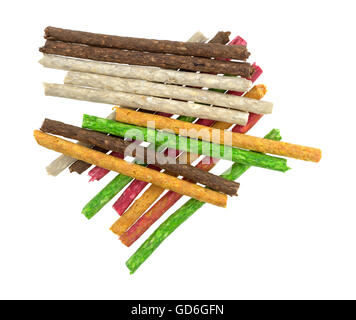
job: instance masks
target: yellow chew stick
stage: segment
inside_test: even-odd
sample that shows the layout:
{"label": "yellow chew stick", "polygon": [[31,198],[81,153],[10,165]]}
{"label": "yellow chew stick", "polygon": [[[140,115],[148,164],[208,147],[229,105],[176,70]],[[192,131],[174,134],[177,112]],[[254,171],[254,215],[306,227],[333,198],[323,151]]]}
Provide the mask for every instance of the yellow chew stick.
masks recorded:
{"label": "yellow chew stick", "polygon": [[116,107],[116,120],[119,121],[144,127],[149,127],[162,130],[171,130],[175,133],[180,135],[212,142],[219,144],[223,144],[264,153],[266,153],[308,161],[319,162],[321,158],[321,150],[314,148],[278,141],[261,138],[233,132],[227,132],[221,129],[211,128],[201,125],[186,122],[161,116],[135,111],[129,109]]}
{"label": "yellow chew stick", "polygon": [[38,130],[34,130],[34,136],[38,144],[49,149],[59,152],[79,160],[82,160],[91,164],[135,178],[181,194],[189,196],[198,200],[210,203],[222,207],[226,207],[227,197],[226,195],[204,188],[194,184],[142,166],[127,162],[123,160],[65,140],[42,132]]}

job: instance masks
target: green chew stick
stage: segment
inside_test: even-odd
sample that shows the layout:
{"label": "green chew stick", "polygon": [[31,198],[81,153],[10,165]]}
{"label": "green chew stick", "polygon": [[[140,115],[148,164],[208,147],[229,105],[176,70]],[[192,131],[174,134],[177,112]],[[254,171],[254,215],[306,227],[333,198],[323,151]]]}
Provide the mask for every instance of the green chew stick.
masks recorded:
{"label": "green chew stick", "polygon": [[93,217],[97,212],[111,200],[113,196],[122,190],[133,178],[120,174],[119,174],[104,188],[93,198],[88,202],[82,210],[82,212],[85,216],[85,217],[89,219]]}
{"label": "green chew stick", "polygon": [[[98,212],[112,199],[130,182],[133,180],[132,178],[122,174],[119,174],[108,184],[95,196],[86,204],[82,211],[86,218],[90,219]],[[178,119],[182,121],[192,122],[197,118],[185,116],[180,116]],[[157,150],[160,146],[158,143],[156,147]]]}
{"label": "green chew stick", "polygon": [[142,127],[88,115],[84,115],[82,126],[85,128],[124,137],[128,134],[132,134],[134,138],[145,141],[163,144],[169,148],[197,154],[203,154],[215,158],[225,159],[242,164],[254,166],[284,172],[289,170],[286,159],[255,152],[212,143],[196,139],[192,139],[166,132],[158,131],[150,128]]}
{"label": "green chew stick", "polygon": [[[206,203],[194,199],[190,199],[162,223],[127,261],[126,265],[130,271],[130,274],[133,274],[170,234]],[[224,178],[233,181],[239,178],[242,174],[248,170],[251,166],[235,163],[226,171],[220,176]],[[282,139],[278,129],[273,129],[264,137],[267,139],[280,141]]]}

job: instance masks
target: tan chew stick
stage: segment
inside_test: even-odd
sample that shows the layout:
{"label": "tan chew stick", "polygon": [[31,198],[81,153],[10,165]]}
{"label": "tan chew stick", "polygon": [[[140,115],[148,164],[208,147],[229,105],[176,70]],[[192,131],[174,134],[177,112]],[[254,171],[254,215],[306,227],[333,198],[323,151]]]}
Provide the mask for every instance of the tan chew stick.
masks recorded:
{"label": "tan chew stick", "polygon": [[273,106],[272,102],[263,101],[241,97],[236,95],[229,95],[222,93],[209,90],[204,90],[196,88],[191,88],[174,85],[162,84],[144,80],[134,79],[126,79],[118,77],[78,72],[68,72],[63,83],[87,87],[99,88],[107,90],[117,91],[157,97],[169,98],[186,101],[190,101],[239,110],[249,112],[260,114],[268,114],[272,112]]}
{"label": "tan chew stick", "polygon": [[34,132],[34,136],[38,144],[49,149],[65,154],[69,156],[101,167],[113,171],[150,183],[175,192],[189,196],[198,200],[210,203],[222,207],[226,207],[227,197],[226,195],[204,188],[194,184],[142,166],[127,162],[123,160],[79,145],[63,139],[35,130]]}
{"label": "tan chew stick", "polygon": [[245,125],[248,119],[248,113],[236,110],[231,110],[224,108],[216,107],[212,107],[191,102],[185,102],[142,95],[100,89],[86,88],[77,86],[61,84],[51,84],[45,83],[44,86],[46,95],[101,103],[105,103],[115,105],[121,105],[125,107],[139,108],[169,113],[195,117],[198,118],[203,118]]}
{"label": "tan chew stick", "polygon": [[127,65],[80,59],[76,59],[68,57],[51,55],[44,55],[39,62],[45,67],[70,71],[74,71],[112,76],[133,79],[139,79],[161,83],[176,84],[198,87],[204,87],[243,92],[249,89],[252,85],[252,81],[239,77],[232,77],[200,73],[163,69],[155,67],[151,67]]}
{"label": "tan chew stick", "polygon": [[128,109],[116,107],[116,120],[119,121],[140,126],[163,130],[171,130],[175,133],[180,135],[212,142],[250,150],[265,153],[288,157],[303,160],[317,162],[321,160],[321,150],[314,148],[283,142],[266,139],[233,132],[227,132],[223,130],[213,128],[164,117],[157,115],[146,114]]}

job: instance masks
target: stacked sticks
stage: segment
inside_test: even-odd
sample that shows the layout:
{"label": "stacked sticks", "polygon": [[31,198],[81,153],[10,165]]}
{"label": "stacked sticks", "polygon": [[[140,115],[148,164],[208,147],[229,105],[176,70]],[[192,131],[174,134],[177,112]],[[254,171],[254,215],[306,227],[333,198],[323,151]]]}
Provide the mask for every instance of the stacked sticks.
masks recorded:
{"label": "stacked sticks", "polygon": [[[110,171],[120,173],[83,208],[83,213],[89,220],[125,187],[129,185],[113,206],[121,217],[110,228],[126,246],[130,246],[184,194],[192,198],[165,221],[126,263],[132,274],[142,264],[167,236],[205,203],[226,207],[227,196],[237,196],[239,185],[235,180],[251,166],[283,172],[288,171],[287,160],[278,156],[318,162],[322,152],[318,149],[282,142],[278,130],[273,130],[264,138],[243,135],[264,115],[272,112],[273,103],[261,100],[267,91],[264,85],[251,86],[263,71],[256,65],[245,62],[250,54],[243,39],[238,37],[226,45],[230,32],[219,32],[207,43],[202,33],[197,33],[187,42],[121,37],[47,27],[45,31],[46,44],[39,50],[45,54],[40,62],[43,66],[68,71],[63,84],[45,84],[45,95],[118,105],[106,119],[88,115],[83,116],[82,128],[46,118],[40,129],[33,134],[38,144],[63,154],[47,167],[48,174],[57,175],[67,167],[72,171],[82,173],[92,165],[97,165],[89,173],[92,181],[99,180]],[[230,170],[219,176],[209,173],[220,158],[234,162]],[[206,156],[195,166],[191,165],[201,154]],[[78,140],[76,144],[55,136]],[[136,158],[134,163],[126,161],[127,156]],[[150,185],[139,198],[135,199],[149,183]],[[142,146],[142,141],[148,142],[149,146]],[[171,118],[174,114],[180,115],[177,119]],[[232,131],[227,130],[233,125]]]}

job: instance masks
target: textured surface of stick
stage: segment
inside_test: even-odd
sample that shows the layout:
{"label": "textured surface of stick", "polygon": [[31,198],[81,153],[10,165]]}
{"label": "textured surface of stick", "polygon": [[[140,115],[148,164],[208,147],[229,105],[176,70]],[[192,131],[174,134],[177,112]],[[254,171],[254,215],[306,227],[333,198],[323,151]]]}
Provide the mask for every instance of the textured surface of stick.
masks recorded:
{"label": "textured surface of stick", "polygon": [[[74,172],[80,175],[81,174],[87,170],[93,165],[82,160],[76,160],[74,163],[69,166],[69,170],[72,174]],[[103,153],[107,153],[108,151],[108,150],[95,146],[89,146],[94,150]]]}
{"label": "textured surface of stick", "polygon": [[[209,43],[213,43],[226,44],[229,42],[229,37],[231,34],[231,32],[227,31],[228,32],[220,31],[210,40],[209,39]],[[246,46],[245,44],[244,46]]]}
{"label": "textured surface of stick", "polygon": [[46,95],[80,100],[117,105],[121,105],[127,107],[138,107],[154,111],[158,111],[194,117],[210,118],[215,120],[228,121],[243,125],[247,123],[248,117],[248,113],[236,110],[229,110],[224,108],[207,106],[190,102],[184,102],[135,94],[100,89],[85,88],[71,85],[53,84],[44,83]]}
{"label": "textured surface of stick", "polygon": [[273,106],[272,102],[254,100],[234,95],[227,95],[223,93],[195,88],[191,88],[173,85],[162,84],[144,80],[134,79],[129,79],[89,73],[75,72],[68,72],[63,83],[74,85],[97,88],[108,90],[151,96],[176,99],[186,101],[190,101],[217,106],[262,114],[272,113]]}
{"label": "textured surface of stick", "polygon": [[129,182],[133,180],[133,178],[125,175],[119,174],[107,184],[105,188],[104,188],[93,198],[86,204],[82,210],[82,212],[85,216],[85,217],[89,219],[93,217],[103,207],[113,198],[112,194],[114,193],[116,194],[122,190]]}
{"label": "textured surface of stick", "polygon": [[[135,201],[135,205],[142,210],[131,210],[131,207],[127,213],[128,215],[129,213],[136,217],[141,216],[145,209],[148,209],[152,205],[156,199],[155,194],[159,193],[159,191],[164,192],[163,188],[162,190],[157,190],[156,186],[152,185],[146,190],[142,196]],[[181,158],[183,163],[190,163],[195,160],[199,157],[199,155],[186,153],[184,152],[178,157],[179,161]],[[129,205],[126,203],[131,203],[133,196],[129,199],[131,200],[124,203],[120,206],[115,207],[120,216]],[[255,64],[253,66],[255,70],[252,81],[256,81],[261,74],[263,70]],[[235,37],[230,43],[230,45],[237,44],[241,44],[245,45],[247,43],[240,37]],[[214,121],[209,120],[199,119],[196,123],[207,126],[210,126],[214,124]],[[240,96],[243,94],[235,91],[231,91],[228,93]],[[157,204],[165,203],[164,199],[167,197],[165,195]],[[144,223],[146,217],[146,213],[143,218],[138,220],[137,225],[140,221]],[[224,93],[225,90],[222,91],[218,89],[208,89]],[[170,206],[167,202],[164,208],[168,210]],[[254,87],[250,92],[251,94],[257,90]],[[155,204],[149,212],[155,208],[157,208]],[[217,128],[221,122],[216,123]],[[262,98],[265,92],[258,98]],[[152,197],[150,199],[149,194],[152,193]],[[215,37],[210,41],[214,41],[214,39],[219,37]],[[169,195],[170,191],[166,194]],[[157,213],[157,217],[160,215]],[[228,127],[231,125],[229,123]],[[150,215],[147,213],[148,217]],[[150,225],[150,222],[147,224]],[[178,194],[172,193],[176,195]],[[140,229],[144,232],[144,230]],[[138,193],[135,194],[138,195]],[[126,206],[123,205],[126,204]]]}
{"label": "textured surface of stick", "polygon": [[[128,184],[133,179],[127,180],[127,176],[120,174],[115,178],[117,188],[113,185],[108,185],[103,188],[98,195],[89,202],[84,209],[87,215],[91,215],[90,207],[98,211]],[[138,180],[134,180],[131,184],[123,193],[119,199],[114,204],[115,208],[126,206],[123,210],[124,212],[131,202],[130,199],[134,199],[136,196],[136,192],[140,192],[138,189],[142,188],[141,191],[147,183],[143,181]],[[205,37],[199,32],[193,35],[188,41],[196,41],[205,42]],[[189,121],[194,121],[195,118],[190,117],[180,116],[179,119]],[[100,194],[103,194],[105,197],[105,201],[101,201]],[[159,171],[158,167],[149,166],[151,169]],[[167,117],[172,115],[166,114]],[[159,113],[162,115],[164,113]]]}
{"label": "textured surface of stick", "polygon": [[100,74],[110,76],[133,79],[141,79],[161,83],[177,84],[198,87],[216,88],[225,90],[246,91],[251,87],[251,81],[238,77],[232,77],[190,72],[164,69],[153,67],[149,67],[129,65],[125,65],[96,61],[70,58],[61,56],[49,55],[45,55],[39,62],[45,67],[71,71],[75,71],[87,73]]}
{"label": "textured surface of stick", "polygon": [[[169,191],[156,203],[143,215],[137,221],[134,225],[122,235],[120,239],[125,245],[129,246],[139,238],[143,233],[178,201],[182,196],[174,192]],[[247,96],[254,99],[262,99],[266,92],[266,88],[262,85],[258,85],[253,87],[250,91],[246,93]],[[208,171],[212,169],[216,164],[219,160],[210,157],[206,157],[196,166],[203,170]],[[228,129],[232,124],[222,122],[218,122],[213,125],[214,128]],[[190,161],[194,161],[198,156],[194,155],[190,157]],[[156,188],[155,186],[151,186],[151,188]]]}
{"label": "textured surface of stick", "polygon": [[263,153],[267,153],[282,156],[308,161],[318,162],[321,158],[321,150],[315,148],[303,146],[285,142],[271,140],[233,132],[228,132],[223,130],[185,122],[175,119],[166,118],[158,115],[146,114],[133,110],[116,107],[116,120],[135,125],[151,127],[156,129],[173,131],[174,133],[196,139],[200,139],[216,143],[250,150]]}
{"label": "textured surface of stick", "polygon": [[124,137],[129,132],[135,132],[136,136],[141,137],[138,139],[150,142],[157,142],[164,141],[165,146],[169,148],[197,154],[202,154],[231,161],[284,172],[288,170],[286,159],[276,157],[245,150],[234,148],[227,146],[215,144],[205,141],[197,140],[175,135],[170,133],[158,131],[149,128],[136,126],[119,122],[96,117],[95,116],[83,115],[83,120],[82,127],[89,129]]}
{"label": "textured surface of stick", "polygon": [[250,55],[245,46],[240,46],[226,47],[226,46],[214,43],[203,43],[187,42],[163,40],[159,40],[117,36],[92,33],[51,27],[47,27],[45,30],[45,38],[47,39],[72,43],[76,43],[99,47],[110,48],[149,52],[174,54],[188,56],[223,58],[241,60],[246,60]]}
{"label": "textured surface of stick", "polygon": [[[46,168],[48,174],[54,176],[56,176],[77,161],[77,160],[65,155],[60,155],[60,156],[53,160]],[[113,120],[117,117],[115,117],[115,112],[113,112],[108,115],[107,119]],[[90,147],[89,145],[78,142],[78,144]]]}
{"label": "textured surface of stick", "polygon": [[[174,164],[175,160],[174,158],[167,157],[163,158],[153,150],[135,144],[130,153],[130,155],[143,163],[150,163],[162,168],[178,176],[181,175],[193,182],[199,183],[207,186],[214,190],[222,192],[232,196],[237,194],[237,192],[239,185],[234,182],[228,181],[208,172],[196,168],[196,167],[185,164]],[[97,132],[66,124],[65,123],[48,119],[45,119],[41,127],[41,131],[65,137],[71,139],[80,140],[78,141],[89,143],[102,148],[105,150],[112,150],[116,152],[120,155],[125,154],[128,148],[130,148],[132,143],[116,137],[110,136]],[[167,163],[160,163],[163,161],[167,161]]]}
{"label": "textured surface of stick", "polygon": [[[89,182],[101,180],[104,176],[110,172],[109,170],[96,166],[95,167],[91,169],[88,173],[88,175],[92,178],[90,178]],[[110,155],[113,156],[123,159],[124,158],[123,154],[116,152],[110,152]]]}
{"label": "textured surface of stick", "polygon": [[192,71],[198,71],[216,74],[222,73],[242,76],[249,79],[253,73],[253,68],[249,63],[243,62],[235,62],[205,58],[156,53],[132,51],[127,51],[118,49],[83,46],[84,45],[47,40],[44,47],[40,48],[41,53],[60,55],[93,60],[119,63],[136,65],[151,66],[159,67],[169,69],[180,69]]}
{"label": "textured surface of stick", "polygon": [[223,194],[216,192],[176,178],[132,163],[129,163],[121,159],[110,156],[76,144],[57,137],[52,136],[37,130],[35,130],[34,135],[37,142],[42,146],[47,148],[102,167],[114,171],[160,186],[164,188],[188,195],[194,198],[200,199],[213,204],[224,207],[226,206],[227,196]]}
{"label": "textured surface of stick", "polygon": [[[159,246],[167,237],[200,208],[205,204],[200,201],[195,201],[194,199],[190,199],[180,208],[176,211],[153,232],[153,233],[141,246],[128,260],[126,264],[132,275],[142,264]],[[235,180],[241,176],[245,172],[249,169],[249,166],[239,164],[235,164],[222,175],[223,177],[230,180]],[[280,140],[281,138],[278,130],[272,130],[265,138],[276,140]]]}

